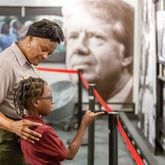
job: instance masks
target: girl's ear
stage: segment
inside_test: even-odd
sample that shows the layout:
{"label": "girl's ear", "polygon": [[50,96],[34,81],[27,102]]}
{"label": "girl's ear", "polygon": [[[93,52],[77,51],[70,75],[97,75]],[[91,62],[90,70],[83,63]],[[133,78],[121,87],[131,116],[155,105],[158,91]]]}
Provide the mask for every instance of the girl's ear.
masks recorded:
{"label": "girl's ear", "polygon": [[39,103],[39,100],[35,99],[32,99],[32,104],[34,107],[38,107]]}

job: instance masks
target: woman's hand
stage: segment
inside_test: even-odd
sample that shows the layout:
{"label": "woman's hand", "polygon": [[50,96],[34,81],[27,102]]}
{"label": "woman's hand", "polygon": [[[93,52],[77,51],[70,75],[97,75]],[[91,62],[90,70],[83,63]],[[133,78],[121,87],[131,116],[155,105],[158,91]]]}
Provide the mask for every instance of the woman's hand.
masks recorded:
{"label": "woman's hand", "polygon": [[33,127],[42,125],[41,123],[33,122],[29,120],[23,119],[22,120],[16,121],[12,121],[11,124],[11,131],[21,137],[22,139],[27,140],[32,143],[35,143],[35,141],[39,141],[39,140],[41,136],[42,135],[32,130],[31,127]]}

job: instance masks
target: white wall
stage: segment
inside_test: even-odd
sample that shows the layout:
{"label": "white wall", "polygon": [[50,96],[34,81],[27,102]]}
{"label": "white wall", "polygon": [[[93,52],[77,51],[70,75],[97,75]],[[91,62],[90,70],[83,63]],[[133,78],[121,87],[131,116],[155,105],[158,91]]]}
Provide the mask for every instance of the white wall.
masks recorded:
{"label": "white wall", "polygon": [[67,0],[0,0],[0,6],[18,6],[16,7],[20,6],[25,7],[25,6],[42,7],[62,6],[62,4]]}
{"label": "white wall", "polygon": [[[61,6],[68,0],[0,0],[0,6],[48,6],[46,7],[51,6]],[[135,6],[137,1],[139,0],[123,0],[125,1],[132,5],[133,6]]]}

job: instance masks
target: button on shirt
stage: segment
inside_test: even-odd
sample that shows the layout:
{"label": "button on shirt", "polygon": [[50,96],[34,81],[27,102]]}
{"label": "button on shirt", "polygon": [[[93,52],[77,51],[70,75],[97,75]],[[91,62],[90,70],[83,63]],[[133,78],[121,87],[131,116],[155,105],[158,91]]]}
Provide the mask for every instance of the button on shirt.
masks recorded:
{"label": "button on shirt", "polygon": [[15,119],[20,119],[20,116],[18,116],[15,110],[13,98],[14,94],[14,90],[17,86],[21,79],[27,78],[31,76],[34,77],[38,77],[39,75],[35,69],[34,66],[29,63],[24,55],[19,48],[16,43],[13,43],[10,47],[6,49],[2,52],[0,54],[0,88],[1,86],[0,93],[0,112],[9,117]]}

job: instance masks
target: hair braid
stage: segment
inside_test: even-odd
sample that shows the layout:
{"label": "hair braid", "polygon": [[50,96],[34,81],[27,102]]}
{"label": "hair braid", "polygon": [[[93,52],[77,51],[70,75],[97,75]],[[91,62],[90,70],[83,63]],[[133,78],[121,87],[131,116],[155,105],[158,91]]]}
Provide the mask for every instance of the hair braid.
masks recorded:
{"label": "hair braid", "polygon": [[16,110],[17,114],[18,114],[23,117],[25,115],[24,110],[29,108],[33,99],[42,96],[44,89],[44,84],[46,83],[43,79],[39,78],[34,78],[30,77],[28,78],[20,81],[20,82],[16,90],[15,89],[14,98],[14,103]]}

